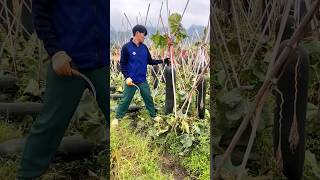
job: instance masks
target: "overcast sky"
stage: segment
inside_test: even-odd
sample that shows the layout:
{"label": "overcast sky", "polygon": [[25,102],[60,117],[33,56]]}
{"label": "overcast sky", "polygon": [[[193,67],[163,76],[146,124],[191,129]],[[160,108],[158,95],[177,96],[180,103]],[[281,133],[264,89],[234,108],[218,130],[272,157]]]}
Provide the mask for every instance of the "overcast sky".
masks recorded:
{"label": "overcast sky", "polygon": [[[144,24],[149,2],[150,4],[150,8],[148,18],[147,26],[152,26],[156,27],[158,22],[161,4],[163,1],[162,16],[165,26],[167,23],[167,13],[166,0],[110,0],[111,16],[111,20],[110,18],[111,28],[114,29],[119,30],[127,27],[127,21],[124,15],[126,13],[132,25],[136,24],[138,18],[139,23],[143,22]],[[210,0],[189,0],[189,3],[183,18],[182,23],[185,28],[189,28],[192,24],[206,26],[208,22],[209,18],[210,8]],[[169,7],[170,13],[178,12],[181,15],[187,2],[187,0],[168,0]],[[126,26],[122,27],[123,22]]]}

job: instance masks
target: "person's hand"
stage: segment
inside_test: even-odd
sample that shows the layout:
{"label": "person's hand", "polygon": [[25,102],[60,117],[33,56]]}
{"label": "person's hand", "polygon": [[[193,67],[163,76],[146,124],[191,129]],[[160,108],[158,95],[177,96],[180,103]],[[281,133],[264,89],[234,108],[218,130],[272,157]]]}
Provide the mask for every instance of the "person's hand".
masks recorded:
{"label": "person's hand", "polygon": [[134,85],[133,81],[130,77],[126,79],[126,84],[129,86],[133,86]]}
{"label": "person's hand", "polygon": [[170,58],[165,58],[164,60],[164,64],[170,65],[171,63]]}
{"label": "person's hand", "polygon": [[72,60],[70,56],[69,57],[65,51],[59,51],[53,55],[52,60],[52,65],[53,69],[57,75],[62,76],[69,76],[73,75],[74,72],[70,65],[71,60]]}

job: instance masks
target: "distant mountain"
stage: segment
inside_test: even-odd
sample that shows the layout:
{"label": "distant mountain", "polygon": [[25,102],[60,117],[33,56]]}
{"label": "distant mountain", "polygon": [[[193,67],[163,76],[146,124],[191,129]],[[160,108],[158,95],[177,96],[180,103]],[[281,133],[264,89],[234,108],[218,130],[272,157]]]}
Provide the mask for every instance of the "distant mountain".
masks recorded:
{"label": "distant mountain", "polygon": [[[117,40],[122,41],[127,41],[132,35],[132,34],[131,30],[125,31],[119,31],[111,30],[110,33],[110,43],[112,44],[116,42]],[[205,26],[197,25],[191,25],[186,31],[191,40],[197,38],[196,33],[197,31],[199,35],[201,37],[202,37],[204,33]],[[149,35],[156,33],[157,29],[156,27],[147,27],[148,32],[148,36]],[[163,29],[163,28],[159,30],[162,31]]]}
{"label": "distant mountain", "polygon": [[196,33],[197,31],[201,37],[204,33],[205,26],[197,25],[193,25],[191,26],[187,29],[188,36],[190,36],[190,37]]}

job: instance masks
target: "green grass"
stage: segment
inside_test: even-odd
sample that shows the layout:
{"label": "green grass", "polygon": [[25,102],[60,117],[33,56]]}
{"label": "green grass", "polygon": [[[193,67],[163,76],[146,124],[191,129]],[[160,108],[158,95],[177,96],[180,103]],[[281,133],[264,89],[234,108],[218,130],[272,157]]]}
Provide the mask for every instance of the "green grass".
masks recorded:
{"label": "green grass", "polygon": [[1,158],[0,161],[0,179],[5,180],[11,180],[15,179],[18,165],[18,162],[15,160],[8,159],[4,158]]}
{"label": "green grass", "polygon": [[[96,162],[95,159],[85,160],[80,160],[68,162],[58,162],[50,164],[50,167],[46,173],[42,177],[43,180],[69,179],[77,179],[81,180],[92,179],[99,179],[103,180],[106,176],[105,167],[107,165],[106,160],[107,160],[103,154],[98,156]],[[10,180],[15,179],[19,162],[19,158],[17,156],[10,158],[0,158],[0,180]],[[105,160],[100,162],[99,158]]]}
{"label": "green grass", "polygon": [[22,137],[22,132],[18,129],[12,124],[10,124],[1,120],[0,123],[0,142],[4,142],[4,141],[16,138]]}
{"label": "green grass", "polygon": [[192,178],[195,178],[201,180],[206,180],[210,179],[210,145],[209,138],[205,136],[204,136],[200,138],[200,143],[193,149],[189,155],[184,158],[183,157],[182,164],[183,166],[192,176],[196,176]]}
{"label": "green grass", "polygon": [[151,139],[147,137],[143,137],[135,132],[130,128],[130,121],[125,119],[120,122],[119,128],[111,130],[111,135],[110,139],[111,143],[111,179],[129,179],[141,180],[146,179],[150,180],[154,179],[161,180],[173,179],[172,175],[161,172],[160,151],[159,149],[151,149],[149,144]]}
{"label": "green grass", "polygon": [[[18,161],[10,158],[0,158],[0,179],[6,180],[10,180],[15,179],[17,169]],[[16,128],[13,124],[10,124],[4,121],[0,121],[0,142],[4,142],[4,141],[16,138],[22,137],[22,132]]]}
{"label": "green grass", "polygon": [[[168,179],[165,174],[170,173],[175,179],[196,179],[203,180],[210,179],[210,147],[209,136],[206,132],[207,129],[202,129],[203,132],[198,136],[196,141],[193,146],[185,151],[181,142],[181,137],[173,131],[172,132],[168,132],[159,136],[154,136],[155,132],[159,127],[151,121],[145,110],[143,110],[137,114],[137,126],[133,128],[130,121],[132,117],[128,116],[122,121],[120,123],[120,127],[116,130],[111,130],[111,135],[112,163],[111,178],[118,179],[125,179],[130,178],[135,179],[155,179],[153,177],[158,177],[156,179]],[[148,167],[148,171],[143,170],[144,167]],[[114,116],[113,112],[110,116]]]}

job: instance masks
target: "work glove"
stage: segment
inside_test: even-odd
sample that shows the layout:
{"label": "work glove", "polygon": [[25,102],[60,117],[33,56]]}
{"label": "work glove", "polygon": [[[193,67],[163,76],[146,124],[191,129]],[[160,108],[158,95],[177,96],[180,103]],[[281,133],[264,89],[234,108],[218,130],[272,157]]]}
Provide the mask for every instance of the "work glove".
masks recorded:
{"label": "work glove", "polygon": [[71,60],[72,60],[70,56],[64,51],[57,51],[52,57],[52,65],[53,69],[57,75],[62,76],[69,76],[73,75],[74,72],[70,65]]}
{"label": "work glove", "polygon": [[126,84],[129,86],[133,86],[134,85],[133,81],[129,76],[126,80]]}
{"label": "work glove", "polygon": [[171,64],[170,58],[165,58],[164,60],[164,64],[169,65]]}

